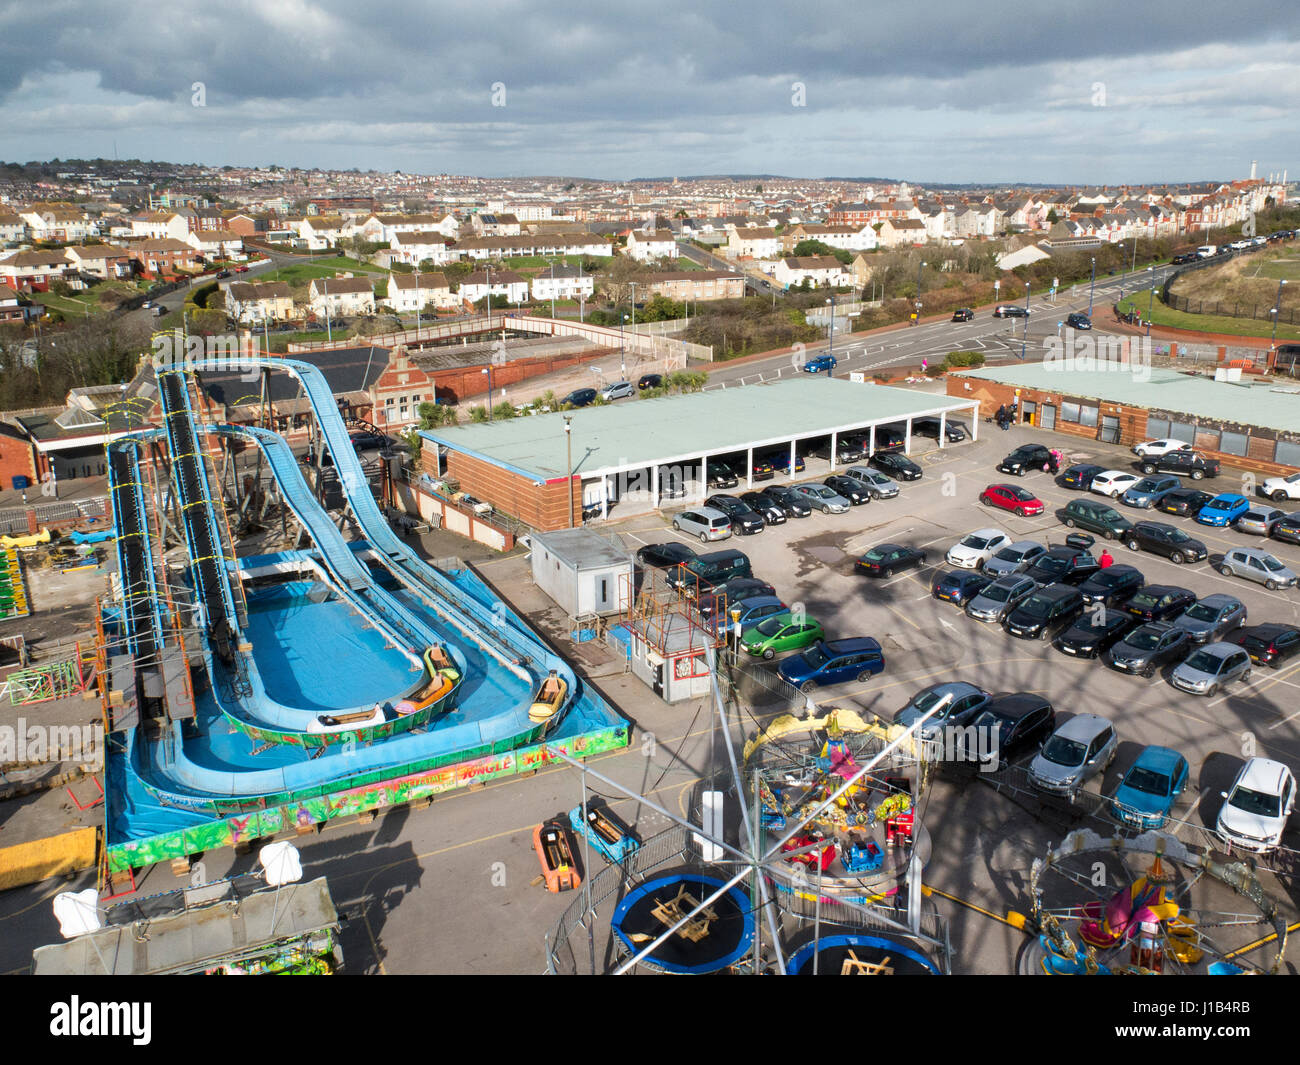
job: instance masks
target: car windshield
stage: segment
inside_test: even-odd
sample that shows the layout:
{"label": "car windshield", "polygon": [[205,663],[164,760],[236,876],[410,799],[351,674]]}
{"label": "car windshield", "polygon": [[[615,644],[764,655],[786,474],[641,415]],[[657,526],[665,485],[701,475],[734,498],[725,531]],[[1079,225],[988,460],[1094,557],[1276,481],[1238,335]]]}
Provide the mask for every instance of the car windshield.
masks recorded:
{"label": "car windshield", "polygon": [[[938,690],[934,690],[923,693],[912,702],[911,707],[919,714],[925,714],[942,699],[946,697],[948,693]],[[951,712],[955,700],[955,696],[944,708],[937,712],[933,720],[944,718]]]}
{"label": "car windshield", "polygon": [[1024,557],[1025,552],[1019,549],[1009,548],[1004,548],[995,555],[995,558],[1002,561],[1015,562],[1021,561]]}
{"label": "car windshield", "polygon": [[1153,650],[1159,645],[1160,633],[1145,629],[1141,629],[1126,638],[1125,642],[1135,649],[1143,651]]}
{"label": "car windshield", "polygon": [[1191,541],[1192,537],[1182,529],[1174,529],[1168,533],[1167,538],[1170,542],[1177,543],[1185,543]]}
{"label": "car windshield", "polygon": [[1018,488],[1014,488],[1011,493],[1014,498],[1018,501],[1029,501],[1035,499],[1032,493],[1024,489]]}
{"label": "car windshield", "polygon": [[1097,583],[1103,587],[1110,588],[1114,586],[1130,579],[1132,575],[1126,571],[1114,572],[1113,571],[1100,573],[1096,579]]}
{"label": "car windshield", "polygon": [[1279,572],[1285,568],[1277,559],[1270,555],[1262,555],[1261,560],[1265,568],[1273,572]]}
{"label": "car windshield", "polygon": [[757,632],[766,637],[771,637],[775,636],[790,622],[790,618],[786,615],[778,614],[767,618],[760,622],[756,627]]}
{"label": "car windshield", "polygon": [[1050,610],[1054,601],[1050,598],[1035,594],[1031,596],[1022,604],[1020,609],[1031,617],[1036,618],[1045,617]]}
{"label": "car windshield", "polygon": [[988,538],[975,535],[972,534],[961,541],[961,546],[970,547],[979,550],[986,548],[990,542]]}
{"label": "car windshield", "polygon": [[1131,490],[1135,492],[1148,492],[1156,490],[1160,486],[1158,482],[1152,479],[1143,479],[1132,486]]}
{"label": "car windshield", "polygon": [[1190,669],[1211,674],[1217,674],[1223,663],[1223,659],[1202,649],[1189,657],[1186,663]]}
{"label": "car windshield", "polygon": [[1169,791],[1170,782],[1167,775],[1139,766],[1134,766],[1125,777],[1124,784],[1137,791],[1158,796],[1166,796]]}
{"label": "car windshield", "polygon": [[1047,743],[1043,749],[1042,754],[1045,759],[1055,764],[1070,767],[1077,766],[1083,763],[1087,752],[1087,745],[1059,735],[1054,735]]}
{"label": "car windshield", "polygon": [[1198,602],[1191,607],[1186,611],[1184,616],[1190,619],[1200,621],[1212,622],[1218,619],[1221,608],[1215,608],[1203,603]]}
{"label": "car windshield", "polygon": [[1051,555],[1041,558],[1034,567],[1045,573],[1053,574],[1064,572],[1069,567],[1069,560],[1058,556]]}
{"label": "car windshield", "polygon": [[982,593],[982,596],[994,602],[1007,602],[1014,586],[995,583],[986,588]]}
{"label": "car windshield", "polygon": [[804,653],[803,659],[810,667],[817,668],[829,661],[829,657],[823,650],[822,645],[818,644]]}
{"label": "car windshield", "polygon": [[1280,813],[1280,796],[1263,793],[1240,786],[1234,789],[1227,804],[1252,815],[1275,817]]}
{"label": "car windshield", "polygon": [[806,486],[803,490],[820,498],[829,498],[834,495],[831,489],[824,486],[812,486]]}
{"label": "car windshield", "polygon": [[1130,601],[1130,605],[1145,609],[1156,605],[1160,598],[1157,594],[1145,592],[1139,592]]}

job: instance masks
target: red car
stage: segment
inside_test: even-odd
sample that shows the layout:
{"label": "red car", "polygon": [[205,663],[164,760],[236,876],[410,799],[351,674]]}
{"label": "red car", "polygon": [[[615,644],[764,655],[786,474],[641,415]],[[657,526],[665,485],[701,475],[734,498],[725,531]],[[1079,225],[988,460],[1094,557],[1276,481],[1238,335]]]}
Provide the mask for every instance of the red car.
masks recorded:
{"label": "red car", "polygon": [[249,267],[240,265],[235,267],[235,272],[242,273],[249,272]]}
{"label": "red car", "polygon": [[1007,484],[995,484],[987,487],[981,495],[980,500],[985,506],[996,507],[1013,512],[1020,516],[1035,516],[1043,513],[1045,509],[1044,503],[1030,492],[1021,487]]}

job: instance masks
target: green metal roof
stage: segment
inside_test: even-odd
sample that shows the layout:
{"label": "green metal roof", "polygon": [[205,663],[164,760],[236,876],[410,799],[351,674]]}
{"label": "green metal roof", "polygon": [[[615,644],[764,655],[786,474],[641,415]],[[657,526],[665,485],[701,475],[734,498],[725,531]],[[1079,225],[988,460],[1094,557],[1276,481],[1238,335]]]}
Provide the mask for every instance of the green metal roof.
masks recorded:
{"label": "green metal roof", "polygon": [[[677,463],[754,447],[769,447],[804,438],[844,431],[971,407],[972,400],[820,376],[716,389],[685,395],[625,400],[571,411],[573,471],[587,477],[662,464]],[[569,471],[563,415],[557,412],[420,432],[422,437],[541,481],[565,477]]]}
{"label": "green metal roof", "polygon": [[1029,388],[1123,405],[1186,414],[1199,419],[1243,424],[1290,432],[1300,432],[1300,395],[1294,385],[1250,383],[1246,374],[1240,383],[1219,382],[1208,376],[1182,373],[1171,369],[1149,368],[1149,374],[1134,375],[1127,367],[1108,370],[1077,369],[1066,364],[1036,363],[1031,364],[961,371],[961,375],[993,381],[1016,387]]}

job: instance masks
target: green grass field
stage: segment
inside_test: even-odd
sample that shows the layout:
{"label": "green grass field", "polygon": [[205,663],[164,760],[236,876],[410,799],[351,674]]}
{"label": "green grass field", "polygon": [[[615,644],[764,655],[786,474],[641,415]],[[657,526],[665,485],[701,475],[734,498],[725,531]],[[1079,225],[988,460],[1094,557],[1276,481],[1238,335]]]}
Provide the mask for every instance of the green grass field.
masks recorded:
{"label": "green grass field", "polygon": [[1295,258],[1272,260],[1261,264],[1255,276],[1277,280],[1286,280],[1290,282],[1300,281],[1300,257]]}
{"label": "green grass field", "polygon": [[[1156,299],[1150,307],[1150,319],[1155,324],[1174,328],[1231,335],[1266,338],[1270,337],[1272,328],[1271,323],[1262,321],[1224,316],[1203,315],[1176,311],[1166,306]],[[1136,299],[1127,298],[1119,303],[1120,311],[1133,311],[1141,315],[1144,321],[1148,318],[1149,299],[1141,296]],[[1300,327],[1282,324],[1277,327],[1276,336],[1278,340],[1300,340]]]}

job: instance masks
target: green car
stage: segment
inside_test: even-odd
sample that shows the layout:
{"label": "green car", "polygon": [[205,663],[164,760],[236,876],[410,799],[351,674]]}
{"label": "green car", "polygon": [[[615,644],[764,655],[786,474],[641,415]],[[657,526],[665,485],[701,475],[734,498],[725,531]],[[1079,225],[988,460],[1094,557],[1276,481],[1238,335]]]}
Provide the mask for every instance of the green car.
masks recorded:
{"label": "green car", "polygon": [[1133,528],[1133,523],[1111,507],[1101,502],[1085,499],[1079,499],[1070,501],[1063,510],[1057,512],[1058,518],[1067,526],[1072,528],[1077,527],[1100,534],[1107,539],[1121,539]]}
{"label": "green car", "polygon": [[770,660],[778,653],[806,648],[825,638],[822,626],[817,622],[810,619],[796,620],[793,615],[786,613],[767,618],[742,633],[742,646],[748,654]]}

